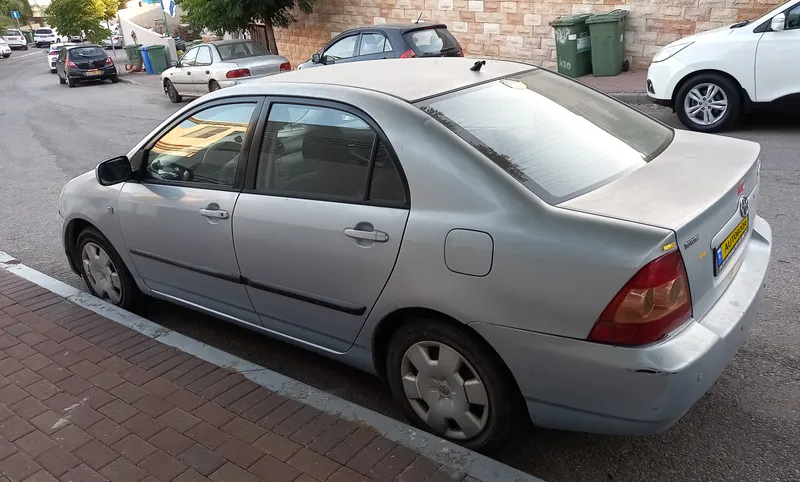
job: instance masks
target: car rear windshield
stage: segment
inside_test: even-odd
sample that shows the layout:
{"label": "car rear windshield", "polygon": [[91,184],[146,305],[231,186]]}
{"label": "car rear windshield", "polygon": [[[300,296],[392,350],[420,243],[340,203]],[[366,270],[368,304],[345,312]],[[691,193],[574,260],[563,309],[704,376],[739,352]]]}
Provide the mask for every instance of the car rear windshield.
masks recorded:
{"label": "car rear windshield", "polygon": [[269,52],[260,45],[253,42],[237,42],[227,44],[217,45],[220,56],[223,61],[231,61],[244,58],[269,55]]}
{"label": "car rear windshield", "polygon": [[38,29],[34,32],[37,34],[41,34],[48,35],[53,33],[54,32],[50,29]]}
{"label": "car rear windshield", "polygon": [[78,58],[85,57],[90,58],[103,57],[107,56],[105,50],[99,47],[77,47],[69,50],[69,54],[71,58]]}
{"label": "car rear windshield", "polygon": [[10,29],[6,31],[4,35],[7,36],[22,36],[22,33],[19,31]]}
{"label": "car rear windshield", "polygon": [[461,49],[458,42],[454,37],[446,28],[441,27],[439,28],[429,28],[407,32],[403,36],[408,43],[416,52],[420,56],[439,56],[457,52]]}
{"label": "car rear windshield", "polygon": [[494,81],[420,102],[419,107],[470,144],[535,194],[550,204],[557,204],[595,189],[640,168],[668,147],[675,133],[671,128],[642,113],[596,91],[564,77],[545,70],[535,69],[505,79]]}

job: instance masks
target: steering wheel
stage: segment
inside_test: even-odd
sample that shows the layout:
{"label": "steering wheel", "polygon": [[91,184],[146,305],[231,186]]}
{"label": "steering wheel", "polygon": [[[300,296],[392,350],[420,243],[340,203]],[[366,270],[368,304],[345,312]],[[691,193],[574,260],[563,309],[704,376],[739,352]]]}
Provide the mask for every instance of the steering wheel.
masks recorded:
{"label": "steering wheel", "polygon": [[177,163],[167,162],[157,159],[148,166],[148,170],[152,172],[157,178],[164,180],[190,182],[193,178],[193,171]]}

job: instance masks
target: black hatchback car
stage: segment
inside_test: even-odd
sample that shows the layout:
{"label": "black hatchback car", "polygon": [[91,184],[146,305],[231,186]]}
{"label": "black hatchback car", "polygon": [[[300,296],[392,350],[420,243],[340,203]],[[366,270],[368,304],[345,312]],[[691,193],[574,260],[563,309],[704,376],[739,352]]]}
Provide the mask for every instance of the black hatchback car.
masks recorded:
{"label": "black hatchback car", "polygon": [[309,60],[296,67],[300,69],[346,62],[396,58],[464,56],[460,44],[450,32],[445,24],[386,24],[355,28],[342,33],[334,38]]}
{"label": "black hatchback car", "polygon": [[60,83],[73,87],[79,82],[109,80],[113,83],[119,82],[117,70],[113,61],[102,47],[95,45],[77,45],[61,48],[56,64],[56,68]]}

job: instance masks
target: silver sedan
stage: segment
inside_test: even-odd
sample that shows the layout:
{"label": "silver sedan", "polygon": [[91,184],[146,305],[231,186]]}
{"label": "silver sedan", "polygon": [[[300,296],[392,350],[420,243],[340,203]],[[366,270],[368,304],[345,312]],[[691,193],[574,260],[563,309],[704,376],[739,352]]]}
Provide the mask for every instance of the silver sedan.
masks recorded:
{"label": "silver sedan", "polygon": [[94,294],[124,308],[137,305],[145,295],[168,300],[306,348],[383,377],[410,419],[425,429],[476,449],[501,443],[524,416],[544,427],[609,434],[644,435],[668,429],[712,386],[745,340],[760,304],[772,246],[771,227],[759,216],[760,146],[752,142],[674,130],[644,114],[567,78],[522,63],[445,58],[362,62],[298,71],[208,95],[179,110],[124,156],[111,159],[65,185],[59,204],[66,257]]}
{"label": "silver sedan", "polygon": [[249,40],[228,40],[205,43],[193,47],[168,69],[161,74],[161,81],[165,92],[173,103],[181,102],[183,97],[198,97],[210,92],[238,84],[242,81],[271,75],[291,70],[291,64],[285,57],[272,54],[260,45]]}

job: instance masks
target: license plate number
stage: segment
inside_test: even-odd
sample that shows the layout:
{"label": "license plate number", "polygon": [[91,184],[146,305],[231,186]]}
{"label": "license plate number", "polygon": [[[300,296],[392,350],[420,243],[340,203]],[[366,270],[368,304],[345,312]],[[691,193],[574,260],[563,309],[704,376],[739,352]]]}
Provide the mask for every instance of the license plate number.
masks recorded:
{"label": "license plate number", "polygon": [[100,70],[89,70],[87,73],[87,75],[100,75]]}
{"label": "license plate number", "polygon": [[749,216],[747,216],[739,223],[719,246],[714,249],[715,271],[715,275],[718,275],[726,263],[732,253],[738,246],[744,236],[747,232],[749,227]]}

